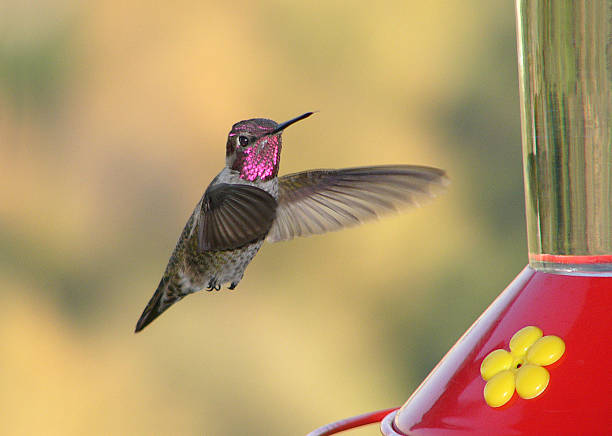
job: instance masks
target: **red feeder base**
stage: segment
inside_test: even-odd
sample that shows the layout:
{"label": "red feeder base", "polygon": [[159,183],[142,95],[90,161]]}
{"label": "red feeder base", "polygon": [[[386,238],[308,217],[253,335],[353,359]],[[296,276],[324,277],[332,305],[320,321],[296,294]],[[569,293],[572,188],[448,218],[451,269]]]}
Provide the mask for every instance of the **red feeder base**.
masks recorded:
{"label": "red feeder base", "polygon": [[[443,435],[502,435],[535,434],[575,435],[579,434],[600,435],[612,433],[612,412],[610,405],[612,394],[612,356],[612,277],[553,274],[535,271],[528,266],[491,305],[453,347],[398,412],[393,412],[383,421],[382,432],[386,435],[438,436]],[[550,377],[546,386],[534,399],[523,399],[512,389],[509,401],[500,407],[491,407],[485,401],[483,393],[486,384],[480,372],[482,362],[488,354],[497,349],[509,350],[509,343],[514,334],[526,326],[536,326],[545,334],[558,336],[565,343],[565,351],[560,359],[545,367]]]}

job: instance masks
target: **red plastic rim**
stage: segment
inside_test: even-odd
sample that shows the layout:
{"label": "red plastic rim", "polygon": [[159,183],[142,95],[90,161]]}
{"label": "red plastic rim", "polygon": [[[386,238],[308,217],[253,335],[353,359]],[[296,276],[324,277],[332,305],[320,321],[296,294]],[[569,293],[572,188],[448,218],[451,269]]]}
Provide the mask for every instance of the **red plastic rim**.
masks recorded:
{"label": "red plastic rim", "polygon": [[612,255],[563,255],[543,254],[529,253],[529,259],[533,261],[557,263],[562,264],[589,264],[612,263]]}
{"label": "red plastic rim", "polygon": [[399,433],[395,428],[393,424],[395,417],[397,413],[397,409],[385,416],[381,423],[381,431],[383,435],[388,436],[406,436],[402,433]]}
{"label": "red plastic rim", "polygon": [[[309,433],[307,436],[328,436],[347,430],[379,422],[390,414],[391,411],[393,415],[399,408],[395,406],[394,408],[386,409],[368,413],[344,419],[321,427]],[[398,433],[388,433],[393,435]]]}

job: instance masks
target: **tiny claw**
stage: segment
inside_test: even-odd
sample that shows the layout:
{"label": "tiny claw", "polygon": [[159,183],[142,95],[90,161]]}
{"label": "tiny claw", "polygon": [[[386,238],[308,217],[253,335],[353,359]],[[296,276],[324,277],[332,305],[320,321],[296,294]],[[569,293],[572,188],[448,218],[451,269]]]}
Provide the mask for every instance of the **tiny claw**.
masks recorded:
{"label": "tiny claw", "polygon": [[210,292],[211,291],[216,290],[216,291],[220,290],[220,284],[218,284],[216,278],[211,278],[208,283],[208,287],[205,289]]}

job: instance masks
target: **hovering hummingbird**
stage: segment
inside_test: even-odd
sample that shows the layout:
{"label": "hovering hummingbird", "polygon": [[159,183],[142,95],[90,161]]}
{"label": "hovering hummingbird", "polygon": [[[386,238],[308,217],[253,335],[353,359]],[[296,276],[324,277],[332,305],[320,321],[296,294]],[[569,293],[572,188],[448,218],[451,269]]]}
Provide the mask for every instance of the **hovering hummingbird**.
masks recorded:
{"label": "hovering hummingbird", "polygon": [[229,289],[234,289],[240,281],[247,266],[265,241],[274,242],[336,230],[357,224],[404,205],[416,204],[416,197],[432,195],[431,188],[436,185],[444,185],[447,179],[443,170],[422,166],[400,165],[364,167],[341,169],[310,170],[278,177],[283,131],[289,126],[310,116],[311,111],[280,124],[268,119],[249,119],[234,124],[228,136],[226,147],[226,165],[210,184],[189,219],[170,258],[164,274],[156,290],[137,323],[135,331],[139,332],[173,304],[187,295],[204,289],[219,290],[223,284],[229,283]]}

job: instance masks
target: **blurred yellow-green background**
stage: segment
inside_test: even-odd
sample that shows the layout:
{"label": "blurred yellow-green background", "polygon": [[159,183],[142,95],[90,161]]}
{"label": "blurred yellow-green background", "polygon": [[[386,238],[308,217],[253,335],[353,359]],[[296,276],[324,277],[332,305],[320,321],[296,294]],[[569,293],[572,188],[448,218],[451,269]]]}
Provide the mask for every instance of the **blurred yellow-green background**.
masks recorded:
{"label": "blurred yellow-green background", "polygon": [[[0,203],[0,434],[95,435],[299,435],[342,417],[402,404],[436,362],[526,263],[513,2],[480,0],[355,2],[239,1],[139,1],[4,0],[0,5]],[[453,181],[448,191],[422,208],[338,233],[264,246],[235,292],[200,293],[181,301],[139,335],[132,334],[134,325],[157,284],[182,227],[208,183],[223,166],[226,135],[233,122],[256,116],[282,121],[309,110],[321,112],[285,132],[281,174],[311,168],[403,163],[445,167]],[[351,434],[379,434],[376,425]]]}

